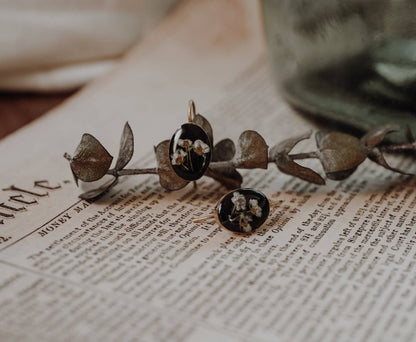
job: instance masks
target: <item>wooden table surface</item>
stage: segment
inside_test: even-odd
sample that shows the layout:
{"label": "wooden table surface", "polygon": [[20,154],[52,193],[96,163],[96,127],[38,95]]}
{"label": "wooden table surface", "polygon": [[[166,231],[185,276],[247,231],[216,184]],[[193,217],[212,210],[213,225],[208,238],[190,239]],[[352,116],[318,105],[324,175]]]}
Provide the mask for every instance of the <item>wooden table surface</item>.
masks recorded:
{"label": "wooden table surface", "polygon": [[0,139],[22,127],[48,111],[59,104],[75,92],[71,92],[50,94],[18,93],[14,93],[0,92]]}

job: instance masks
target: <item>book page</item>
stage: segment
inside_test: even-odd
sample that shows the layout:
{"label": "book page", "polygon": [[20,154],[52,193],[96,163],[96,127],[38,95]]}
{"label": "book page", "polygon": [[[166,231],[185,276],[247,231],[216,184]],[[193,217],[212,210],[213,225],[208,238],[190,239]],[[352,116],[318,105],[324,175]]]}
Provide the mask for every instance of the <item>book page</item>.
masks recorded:
{"label": "book page", "polygon": [[[191,220],[212,214],[216,202],[227,190],[206,176],[199,181],[197,190],[191,184],[179,191],[167,192],[160,186],[157,175],[126,176],[105,196],[94,202],[81,201],[68,164],[62,156],[64,152],[72,153],[84,131],[93,134],[116,157],[123,124],[128,120],[135,134],[135,152],[132,167],[156,167],[153,146],[171,137],[176,128],[187,121],[187,100],[193,98],[199,111],[212,123],[215,141],[228,137],[236,141],[240,133],[248,129],[257,130],[270,146],[315,127],[292,110],[277,94],[269,75],[258,4],[251,1],[208,1],[187,1],[175,11],[126,58],[122,66],[40,120],[0,143],[0,154],[5,157],[1,167],[0,243],[0,340],[5,341],[333,341],[413,341],[416,335],[415,250],[415,179],[393,173],[367,161],[345,182],[328,181],[326,186],[317,186],[283,174],[272,164],[265,170],[243,170],[244,186],[258,189],[280,204],[272,208],[265,225],[251,235],[237,235],[222,229],[213,221],[196,224]],[[309,151],[315,147],[312,139],[301,146],[300,150]],[[411,160],[397,160],[401,169],[410,169]],[[322,172],[318,163],[309,160],[306,164]]]}

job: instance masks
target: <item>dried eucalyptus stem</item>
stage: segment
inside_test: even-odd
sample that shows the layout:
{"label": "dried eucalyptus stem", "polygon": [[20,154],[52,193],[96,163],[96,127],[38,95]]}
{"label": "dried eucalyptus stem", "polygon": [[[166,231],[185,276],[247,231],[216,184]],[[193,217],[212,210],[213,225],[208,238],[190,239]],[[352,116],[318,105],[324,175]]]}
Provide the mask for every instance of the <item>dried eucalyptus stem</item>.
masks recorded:
{"label": "dried eucalyptus stem", "polygon": [[390,166],[384,158],[384,153],[394,153],[408,151],[416,151],[416,143],[411,135],[408,135],[409,143],[398,145],[390,145],[380,146],[386,135],[398,129],[397,125],[385,125],[371,130],[360,139],[345,133],[335,132],[316,132],[315,137],[317,150],[313,151],[293,154],[292,150],[300,141],[311,138],[312,131],[299,136],[287,139],[275,145],[270,149],[259,133],[251,130],[245,131],[240,135],[236,146],[231,139],[224,139],[213,145],[213,134],[211,126],[208,121],[200,114],[195,114],[195,105],[190,101],[189,121],[205,134],[210,145],[197,141],[186,140],[186,153],[179,150],[177,155],[172,153],[170,140],[161,141],[154,149],[158,167],[126,169],[126,165],[130,162],[134,151],[134,140],[132,130],[126,122],[121,139],[119,154],[115,166],[110,169],[113,158],[96,138],[89,134],[84,134],[72,158],[67,152],[64,157],[69,160],[71,169],[77,184],[79,179],[85,182],[97,181],[106,175],[113,176],[113,179],[98,188],[80,195],[84,199],[93,199],[102,195],[117,183],[118,178],[122,176],[153,174],[158,175],[161,186],[168,190],[177,190],[182,188],[193,181],[180,177],[173,167],[191,156],[190,148],[205,160],[204,153],[208,153],[211,158],[208,165],[203,174],[216,180],[229,189],[239,188],[243,182],[243,178],[237,169],[251,169],[258,168],[267,169],[270,163],[275,164],[281,172],[297,177],[309,182],[321,185],[325,184],[324,178],[313,170],[296,163],[295,160],[312,159],[318,159],[322,166],[328,179],[337,180],[343,180],[353,173],[358,166],[367,158],[389,170],[404,174],[408,174]]}
{"label": "dried eucalyptus stem", "polygon": [[[114,169],[109,169],[106,173],[106,175],[110,175],[115,177],[124,176],[134,175],[155,174],[159,174],[158,168],[135,168],[133,169],[124,169],[120,170]],[[210,167],[213,169],[236,168],[239,168],[239,164],[234,161],[220,161],[216,162],[211,162]],[[319,158],[319,155],[315,152],[306,153],[290,154],[289,153],[289,157],[293,160],[299,160],[306,159]],[[268,158],[268,163],[274,163],[277,161],[272,157]],[[68,154],[64,155],[69,161]]]}
{"label": "dried eucalyptus stem", "polygon": [[133,169],[124,169],[120,170],[112,169],[108,170],[106,174],[111,175],[115,177],[121,176],[132,175],[153,174],[158,174],[158,169],[156,168],[148,168],[140,169],[137,168]]}

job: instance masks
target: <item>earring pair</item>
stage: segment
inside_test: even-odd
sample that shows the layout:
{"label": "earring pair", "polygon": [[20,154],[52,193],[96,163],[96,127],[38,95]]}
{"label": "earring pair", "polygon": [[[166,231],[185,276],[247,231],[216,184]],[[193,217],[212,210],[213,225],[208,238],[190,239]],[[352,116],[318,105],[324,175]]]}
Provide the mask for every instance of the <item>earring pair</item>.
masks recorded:
{"label": "earring pair", "polygon": [[[170,140],[169,153],[171,157],[171,165],[175,173],[180,177],[187,180],[194,181],[200,178],[206,170],[211,160],[213,146],[212,145],[212,139],[202,126],[204,122],[197,122],[197,118],[194,101],[190,100],[189,105],[188,123],[183,124],[175,132]],[[192,220],[195,224],[206,220],[213,219],[222,227],[233,232],[240,233],[248,233],[252,232],[261,226],[266,220],[269,214],[270,206],[278,203],[269,201],[265,195],[259,191],[249,188],[239,188],[224,195],[215,206],[214,215]],[[210,126],[207,130],[211,131]]]}
{"label": "earring pair", "polygon": [[223,228],[236,233],[250,233],[262,226],[269,216],[270,207],[280,203],[269,201],[267,197],[261,192],[257,190],[249,188],[240,188],[229,192],[219,199],[214,209],[214,215],[200,218],[193,220],[194,223],[199,223],[211,219],[215,219],[216,223]]}

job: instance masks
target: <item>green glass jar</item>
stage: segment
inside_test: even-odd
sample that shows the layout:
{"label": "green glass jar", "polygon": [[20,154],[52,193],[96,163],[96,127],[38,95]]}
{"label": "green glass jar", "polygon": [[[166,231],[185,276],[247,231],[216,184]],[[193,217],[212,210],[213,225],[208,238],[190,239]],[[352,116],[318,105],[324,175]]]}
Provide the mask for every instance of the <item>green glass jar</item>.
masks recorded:
{"label": "green glass jar", "polygon": [[406,140],[405,132],[409,126],[412,132],[416,133],[416,77],[416,1],[412,0],[262,0],[264,21],[273,77],[286,98],[293,106],[310,113],[364,130],[386,123],[395,123],[401,125],[401,130],[393,138],[396,142]]}

